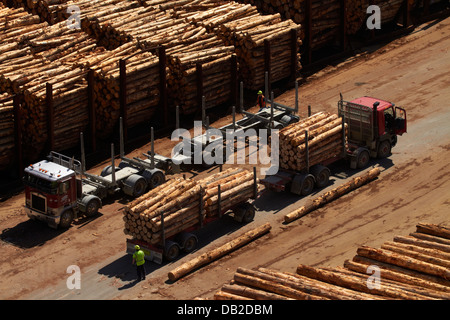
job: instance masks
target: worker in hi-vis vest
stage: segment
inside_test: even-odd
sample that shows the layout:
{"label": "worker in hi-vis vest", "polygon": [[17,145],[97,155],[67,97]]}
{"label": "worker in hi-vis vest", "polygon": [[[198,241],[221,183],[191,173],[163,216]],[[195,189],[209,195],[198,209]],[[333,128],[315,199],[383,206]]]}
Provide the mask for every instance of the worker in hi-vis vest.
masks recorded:
{"label": "worker in hi-vis vest", "polygon": [[257,103],[257,104],[260,108],[259,112],[260,111],[264,108],[266,107],[266,103],[265,98],[262,91],[260,89],[258,92]]}
{"label": "worker in hi-vis vest", "polygon": [[144,268],[145,260],[145,255],[143,251],[141,250],[139,245],[135,245],[135,252],[133,255],[133,259],[132,264],[136,264],[138,281],[145,280],[146,276],[145,267]]}

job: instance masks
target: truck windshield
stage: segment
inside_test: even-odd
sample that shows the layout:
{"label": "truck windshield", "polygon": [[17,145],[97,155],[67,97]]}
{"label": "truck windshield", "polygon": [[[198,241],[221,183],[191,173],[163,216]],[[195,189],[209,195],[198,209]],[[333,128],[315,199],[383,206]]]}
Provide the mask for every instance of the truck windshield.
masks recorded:
{"label": "truck windshield", "polygon": [[49,194],[57,194],[58,190],[58,182],[54,181],[51,181],[40,178],[31,174],[26,174],[23,179],[24,184],[33,187]]}

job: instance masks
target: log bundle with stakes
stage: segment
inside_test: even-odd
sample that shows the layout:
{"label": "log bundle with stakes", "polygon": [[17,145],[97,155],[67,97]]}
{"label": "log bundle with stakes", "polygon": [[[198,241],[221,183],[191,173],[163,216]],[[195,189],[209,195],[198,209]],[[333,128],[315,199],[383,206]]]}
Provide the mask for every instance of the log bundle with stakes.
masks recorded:
{"label": "log bundle with stakes", "polygon": [[417,223],[417,231],[407,236],[396,236],[393,241],[386,241],[379,249],[367,246],[360,246],[352,260],[345,260],[343,267],[312,267],[305,264],[299,264],[294,272],[287,272],[266,268],[251,269],[238,267],[230,284],[225,284],[215,293],[214,298],[218,300],[450,300],[450,230],[447,226],[427,223]]}
{"label": "log bundle with stakes", "polygon": [[9,167],[12,163],[14,152],[14,147],[15,143],[14,138],[14,124],[13,101],[13,97],[9,94],[5,93],[0,95],[0,171]]}
{"label": "log bundle with stakes", "polygon": [[[181,231],[199,224],[205,218],[218,215],[232,208],[238,203],[247,201],[254,195],[253,174],[245,170],[231,168],[197,181],[189,179],[175,178],[168,181],[129,203],[124,209],[124,215],[123,219],[125,223],[124,233],[137,239],[153,244],[161,243],[164,225],[164,234],[166,238],[175,235]],[[221,185],[221,212],[218,211],[218,185]]]}
{"label": "log bundle with stakes", "polygon": [[[250,89],[257,89],[264,85],[265,59],[264,60],[265,47],[264,39],[271,42],[271,64],[270,68],[272,83],[291,74],[293,68],[297,71],[301,70],[299,51],[301,43],[301,26],[290,20],[282,21],[279,14],[264,16],[259,13],[255,6],[242,4],[232,1],[220,2],[214,7],[210,7],[212,1],[205,0],[194,6],[185,6],[181,9],[175,10],[177,14],[194,23],[205,27],[208,31],[216,33],[227,45],[234,46],[239,63],[240,75],[246,87]],[[297,37],[295,50],[297,55],[296,64],[292,66],[291,52],[292,48],[292,39],[291,32],[294,28],[297,32]]]}
{"label": "log bundle with stakes", "polygon": [[48,140],[49,119],[47,97],[47,83],[52,86],[54,150],[63,150],[79,145],[79,132],[86,131],[89,121],[87,78],[89,67],[94,71],[93,92],[93,103],[96,114],[96,127],[101,138],[110,134],[119,117],[119,80],[120,76],[119,59],[126,59],[127,77],[127,106],[129,113],[128,122],[131,126],[149,120],[156,111],[159,101],[159,64],[158,57],[148,52],[142,52],[136,42],[129,42],[113,50],[107,50],[97,45],[97,41],[80,30],[68,28],[64,21],[51,25],[45,22],[39,24],[35,16],[26,12],[22,9],[1,8],[0,13],[7,23],[2,27],[4,31],[1,35],[2,43],[0,47],[0,92],[7,92],[11,94],[23,94],[24,100],[22,111],[23,145],[25,156],[37,156],[45,147]]}
{"label": "log bundle with stakes", "polygon": [[279,135],[280,157],[280,167],[289,170],[300,171],[306,168],[307,162],[306,141],[308,141],[309,166],[315,165],[340,154],[343,152],[342,121],[337,115],[324,112],[318,112],[280,130]]}
{"label": "log bundle with stakes", "polygon": [[[54,147],[59,149],[64,148],[70,148],[78,143],[78,132],[84,130],[87,124],[87,91],[86,70],[73,64],[67,63],[63,60],[77,59],[80,48],[91,48],[95,45],[93,40],[60,24],[50,26],[45,23],[35,23],[37,17],[24,12],[22,8],[16,9],[5,8],[2,13],[9,16],[9,22],[5,24],[2,36],[2,46],[5,50],[0,49],[0,59],[2,63],[0,69],[0,92],[7,92],[11,94],[23,94],[23,101],[21,111],[22,116],[23,140],[25,155],[36,156],[44,149],[48,136],[47,93],[47,83],[53,86],[54,132],[55,136]],[[19,13],[22,17],[14,19]]]}

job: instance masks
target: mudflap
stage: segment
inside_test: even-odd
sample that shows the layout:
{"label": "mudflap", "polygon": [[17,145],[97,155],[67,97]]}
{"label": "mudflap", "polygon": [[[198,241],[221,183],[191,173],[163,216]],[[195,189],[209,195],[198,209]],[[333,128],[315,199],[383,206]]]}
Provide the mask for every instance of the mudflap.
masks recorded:
{"label": "mudflap", "polygon": [[143,241],[138,240],[134,239],[127,239],[126,244],[126,253],[131,255],[134,254],[135,250],[135,245],[139,245],[141,250],[144,252],[145,256],[145,260],[150,261],[152,261],[158,264],[162,264],[163,260],[163,249],[149,244]]}

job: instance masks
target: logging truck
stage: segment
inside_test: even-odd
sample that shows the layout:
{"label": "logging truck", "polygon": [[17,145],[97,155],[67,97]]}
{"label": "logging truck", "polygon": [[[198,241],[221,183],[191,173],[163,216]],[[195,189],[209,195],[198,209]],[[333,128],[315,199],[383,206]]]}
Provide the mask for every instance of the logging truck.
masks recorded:
{"label": "logging truck", "polygon": [[[258,195],[258,184],[256,176],[256,167],[248,180],[241,184],[237,181],[236,189],[229,189],[226,183],[222,184],[226,191],[221,191],[220,184],[211,189],[199,189],[193,195],[185,191],[173,199],[164,201],[165,210],[158,209],[162,212],[151,217],[144,215],[137,219],[143,219],[138,225],[142,227],[138,233],[125,233],[133,237],[126,240],[126,252],[130,254],[134,253],[136,244],[145,252],[145,259],[160,264],[165,260],[170,261],[176,260],[182,251],[189,253],[196,249],[198,240],[196,231],[229,214],[239,223],[247,223],[253,220],[256,210],[252,203],[251,199],[256,199]],[[205,201],[204,195],[208,193],[215,195]],[[177,208],[173,212],[171,203],[175,203]],[[198,200],[192,200],[197,194]],[[177,215],[180,219],[172,218]],[[129,216],[136,217],[135,213]],[[149,233],[154,234],[148,238]],[[154,198],[153,193],[149,198]],[[189,194],[187,200],[185,194]],[[167,184],[171,183],[170,179]]]}
{"label": "logging truck", "polygon": [[[322,142],[319,135],[308,137],[309,131],[305,130],[301,137],[296,137],[297,141],[303,141],[303,145],[294,147],[302,151],[294,156],[304,158],[295,160],[303,165],[293,166],[293,170],[281,168],[277,174],[266,177],[260,181],[268,189],[278,192],[285,191],[304,196],[308,195],[316,188],[322,188],[328,185],[330,174],[329,165],[339,160],[344,159],[348,161],[351,169],[361,169],[367,166],[371,158],[387,158],[391,153],[391,148],[397,144],[397,136],[407,132],[406,111],[392,103],[384,100],[366,96],[350,101],[343,101],[342,94],[338,104],[338,113],[335,122],[341,122],[341,130],[334,130],[339,134],[338,138],[333,138],[324,133]],[[311,146],[315,138],[315,145],[319,145],[320,149],[314,151],[314,156],[311,152]],[[321,129],[316,127],[316,132]]]}
{"label": "logging truck", "polygon": [[124,156],[122,121],[120,121],[120,156],[121,162],[115,167],[114,145],[111,143],[111,165],[104,167],[100,175],[88,173],[85,169],[85,163],[83,133],[80,134],[81,148],[81,162],[75,159],[56,152],[51,151],[46,159],[31,165],[24,169],[24,180],[26,200],[25,209],[29,219],[45,221],[51,228],[68,228],[75,219],[82,215],[94,216],[102,206],[102,200],[115,193],[121,191],[126,195],[136,198],[143,194],[150,188],[154,188],[165,182],[165,173],[158,166],[164,166],[165,159],[155,158],[152,127],[152,148],[146,160],[136,158],[130,159]]}

